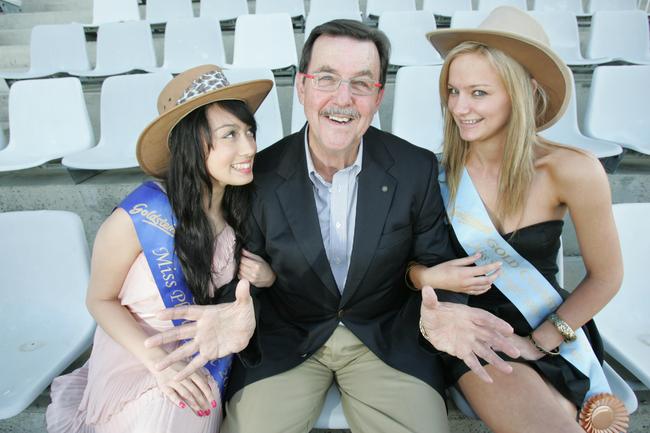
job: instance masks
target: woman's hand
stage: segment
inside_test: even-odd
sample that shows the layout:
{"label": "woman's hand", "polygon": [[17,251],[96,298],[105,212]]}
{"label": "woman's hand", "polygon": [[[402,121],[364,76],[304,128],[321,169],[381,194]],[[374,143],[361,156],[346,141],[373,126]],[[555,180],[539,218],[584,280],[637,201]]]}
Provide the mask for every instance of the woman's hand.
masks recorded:
{"label": "woman's hand", "polygon": [[212,408],[216,408],[217,403],[214,397],[214,390],[215,382],[211,378],[207,370],[203,368],[196,371],[186,378],[178,381],[173,378],[188,365],[186,362],[177,362],[161,371],[153,369],[151,371],[155,378],[159,389],[175,404],[181,408],[188,406],[199,416],[209,416]]}
{"label": "woman's hand", "polygon": [[242,249],[242,255],[239,268],[238,278],[248,280],[253,285],[259,287],[269,287],[274,283],[276,276],[267,262],[263,258],[244,249]]}
{"label": "woman's hand", "polygon": [[430,286],[441,289],[472,295],[479,295],[489,290],[493,282],[500,276],[501,262],[494,262],[489,264],[478,266],[473,266],[481,257],[480,252],[470,256],[452,260],[427,268],[423,266],[417,265],[411,268],[410,278],[413,283],[420,286]]}
{"label": "woman's hand", "polygon": [[543,357],[544,355],[541,351],[537,349],[529,339],[529,338],[520,336],[515,334],[513,334],[508,337],[513,346],[514,346],[519,350],[520,354],[520,358],[531,361],[537,360]]}

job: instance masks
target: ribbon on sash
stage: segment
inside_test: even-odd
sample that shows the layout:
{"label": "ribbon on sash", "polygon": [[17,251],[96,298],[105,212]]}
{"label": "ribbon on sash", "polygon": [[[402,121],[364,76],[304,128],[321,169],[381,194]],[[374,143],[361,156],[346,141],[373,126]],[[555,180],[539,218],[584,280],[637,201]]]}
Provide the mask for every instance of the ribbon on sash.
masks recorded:
{"label": "ribbon on sash", "polygon": [[[444,172],[440,173],[439,182],[443,199],[450,222],[461,245],[469,256],[479,251],[481,255],[478,264],[485,264],[498,261],[503,263],[500,276],[494,283],[522,314],[533,329],[537,328],[544,320],[560,306],[563,300],[559,294],[537,269],[512,248],[501,236],[495,228],[467,171],[464,167],[452,210],[449,206],[449,193]],[[559,345],[560,355],[590,379],[590,386],[585,398],[585,403],[590,397],[604,393],[611,394],[610,388],[601,366],[594,353],[582,328],[576,330],[577,340]]]}
{"label": "ribbon on sash", "polygon": [[[184,305],[194,304],[194,298],[186,283],[180,262],[174,250],[175,219],[167,196],[158,184],[152,181],[147,181],[138,187],[122,201],[118,207],[124,209],[131,218],[148,264],[165,306],[169,308]],[[218,384],[220,394],[223,398],[232,361],[233,355],[229,355],[209,362],[205,366]],[[183,320],[172,320],[175,327],[183,324]]]}

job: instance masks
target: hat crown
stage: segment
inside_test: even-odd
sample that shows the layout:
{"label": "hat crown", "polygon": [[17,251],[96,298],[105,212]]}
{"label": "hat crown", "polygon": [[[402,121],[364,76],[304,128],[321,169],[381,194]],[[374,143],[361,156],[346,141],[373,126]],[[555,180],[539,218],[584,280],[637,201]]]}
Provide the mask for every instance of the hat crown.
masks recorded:
{"label": "hat crown", "polygon": [[550,43],[547,35],[540,23],[523,10],[512,6],[501,6],[492,10],[492,11],[478,27],[479,29],[484,30],[513,33],[520,37],[528,38],[549,47]]}
{"label": "hat crown", "polygon": [[229,82],[223,73],[222,69],[215,65],[202,65],[186,71],[173,78],[165,87],[160,94],[157,102],[157,106],[159,114],[163,114],[171,109],[203,94],[224,87],[230,86]]}

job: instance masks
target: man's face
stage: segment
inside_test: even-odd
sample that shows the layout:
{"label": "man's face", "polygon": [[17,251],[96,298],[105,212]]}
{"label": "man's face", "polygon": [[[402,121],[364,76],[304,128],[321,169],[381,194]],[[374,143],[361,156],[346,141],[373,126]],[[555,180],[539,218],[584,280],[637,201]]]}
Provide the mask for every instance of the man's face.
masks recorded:
{"label": "man's face", "polygon": [[[383,90],[375,87],[370,95],[354,95],[349,84],[346,80],[335,91],[327,91],[316,88],[312,79],[300,75],[296,82],[299,99],[304,106],[305,113],[309,126],[309,144],[312,149],[331,155],[344,155],[356,149],[363,135],[370,125],[383,97]],[[326,71],[340,76],[343,80],[362,79],[378,82],[380,74],[380,61],[376,45],[371,41],[360,41],[348,37],[321,35],[314,43],[310,62],[307,68],[308,75]]]}

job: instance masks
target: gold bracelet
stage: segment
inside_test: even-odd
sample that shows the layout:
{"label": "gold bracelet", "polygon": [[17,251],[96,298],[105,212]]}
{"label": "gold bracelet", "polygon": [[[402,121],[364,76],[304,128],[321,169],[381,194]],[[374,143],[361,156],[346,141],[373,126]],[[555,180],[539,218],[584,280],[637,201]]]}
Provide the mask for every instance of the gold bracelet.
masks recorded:
{"label": "gold bracelet", "polygon": [[409,273],[412,268],[419,264],[416,262],[410,262],[407,267],[405,273],[405,283],[407,287],[408,288],[413,291],[420,291],[413,284],[411,280],[410,281]]}
{"label": "gold bracelet", "polygon": [[565,343],[575,341],[577,337],[575,331],[563,320],[555,313],[551,313],[547,318],[555,327],[562,336]]}
{"label": "gold bracelet", "polygon": [[422,335],[427,341],[431,342],[430,340],[427,332],[423,325],[422,320],[422,318],[420,318],[419,323],[419,330]]}
{"label": "gold bracelet", "polygon": [[560,355],[560,351],[558,347],[550,351],[547,350],[540,346],[535,340],[531,332],[528,336],[528,338],[530,341],[536,348],[538,350],[546,355],[552,356],[556,356]]}

